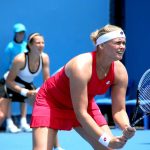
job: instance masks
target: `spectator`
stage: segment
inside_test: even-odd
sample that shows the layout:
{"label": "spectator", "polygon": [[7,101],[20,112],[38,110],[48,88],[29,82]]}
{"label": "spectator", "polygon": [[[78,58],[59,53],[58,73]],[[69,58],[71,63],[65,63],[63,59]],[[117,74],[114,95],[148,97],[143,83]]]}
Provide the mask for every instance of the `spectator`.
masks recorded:
{"label": "spectator", "polygon": [[[20,53],[25,52],[27,51],[26,47],[26,43],[27,44],[25,40],[26,34],[26,27],[21,23],[16,23],[13,28],[14,33],[13,40],[14,41],[9,42],[4,52],[5,54],[6,61],[5,62],[5,68],[7,72],[4,74],[5,79],[11,66],[13,60],[15,56],[19,54]],[[13,133],[20,132],[21,130],[16,126],[11,117],[11,103],[9,103],[8,108],[8,110],[6,122],[6,131],[9,132]],[[26,104],[24,103],[20,103],[21,118],[20,122],[22,131],[29,132],[32,131],[27,122],[26,115]],[[16,99],[12,100],[15,101],[15,100]]]}

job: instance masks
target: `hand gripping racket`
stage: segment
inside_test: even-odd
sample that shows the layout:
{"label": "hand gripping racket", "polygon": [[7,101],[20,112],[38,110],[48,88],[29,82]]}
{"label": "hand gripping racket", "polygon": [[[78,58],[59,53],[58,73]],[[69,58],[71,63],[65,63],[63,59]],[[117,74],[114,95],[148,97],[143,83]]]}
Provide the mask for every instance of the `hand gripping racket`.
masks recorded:
{"label": "hand gripping racket", "polygon": [[[150,115],[150,69],[148,69],[142,76],[138,84],[137,91],[136,106],[136,108],[134,109],[136,109],[133,116],[131,125],[133,128],[136,124],[147,116]],[[141,117],[137,118],[137,116],[139,108],[140,108],[143,113],[143,115]]]}

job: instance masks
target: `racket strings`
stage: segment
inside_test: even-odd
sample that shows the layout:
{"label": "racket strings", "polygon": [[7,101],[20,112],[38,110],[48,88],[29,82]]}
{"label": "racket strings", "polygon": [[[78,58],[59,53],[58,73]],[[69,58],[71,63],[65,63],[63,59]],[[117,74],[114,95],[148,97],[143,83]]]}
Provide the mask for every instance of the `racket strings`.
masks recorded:
{"label": "racket strings", "polygon": [[142,89],[138,92],[140,92],[139,97],[141,101],[142,101],[142,100],[147,102],[150,101],[150,86],[148,87],[144,88],[146,89]]}
{"label": "racket strings", "polygon": [[150,111],[150,71],[148,71],[141,80],[139,86],[139,92],[138,97],[140,101],[140,105],[139,105],[142,110],[146,113],[149,113]]}

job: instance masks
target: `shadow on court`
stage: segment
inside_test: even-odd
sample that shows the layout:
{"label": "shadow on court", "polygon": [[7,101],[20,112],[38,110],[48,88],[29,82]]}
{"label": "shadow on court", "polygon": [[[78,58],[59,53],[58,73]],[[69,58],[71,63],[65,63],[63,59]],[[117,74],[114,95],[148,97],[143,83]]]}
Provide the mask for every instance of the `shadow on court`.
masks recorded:
{"label": "shadow on court", "polygon": [[[2,132],[0,132],[0,150],[32,150],[32,134],[30,133],[22,133],[14,134]],[[93,150],[91,146],[85,141],[73,130],[71,131],[60,131],[59,134],[59,140],[62,146],[65,150]],[[150,130],[137,130],[136,135],[132,139],[127,142],[126,146],[122,149],[120,150],[150,150]],[[112,129],[113,134],[116,135],[121,135],[121,131],[118,129]]]}

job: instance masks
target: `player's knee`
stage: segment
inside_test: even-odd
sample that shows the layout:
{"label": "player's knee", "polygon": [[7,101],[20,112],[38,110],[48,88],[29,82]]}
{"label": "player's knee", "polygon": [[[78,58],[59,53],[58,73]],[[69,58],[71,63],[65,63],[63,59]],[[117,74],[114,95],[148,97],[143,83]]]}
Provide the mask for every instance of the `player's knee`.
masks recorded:
{"label": "player's knee", "polygon": [[4,112],[0,112],[0,120],[4,120],[5,119],[6,115]]}

